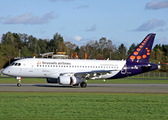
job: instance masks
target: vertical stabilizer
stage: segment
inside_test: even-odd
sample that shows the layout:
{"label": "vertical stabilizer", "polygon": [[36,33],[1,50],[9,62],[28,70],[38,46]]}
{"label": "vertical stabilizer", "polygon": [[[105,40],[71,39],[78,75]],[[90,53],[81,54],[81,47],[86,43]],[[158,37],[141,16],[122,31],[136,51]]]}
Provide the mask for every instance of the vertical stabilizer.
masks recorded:
{"label": "vertical stabilizer", "polygon": [[154,39],[156,34],[154,33],[150,33],[152,34],[148,34],[144,39],[131,54],[127,59],[127,61],[137,62],[146,63],[148,62],[150,56],[153,43]]}

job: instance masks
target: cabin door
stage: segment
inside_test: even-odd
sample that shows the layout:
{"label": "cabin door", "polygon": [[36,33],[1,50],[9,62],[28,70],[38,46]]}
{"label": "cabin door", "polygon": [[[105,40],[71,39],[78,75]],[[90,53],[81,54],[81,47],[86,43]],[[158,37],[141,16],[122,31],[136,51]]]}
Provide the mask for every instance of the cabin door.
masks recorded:
{"label": "cabin door", "polygon": [[34,62],[33,61],[29,61],[29,72],[33,72],[34,70]]}

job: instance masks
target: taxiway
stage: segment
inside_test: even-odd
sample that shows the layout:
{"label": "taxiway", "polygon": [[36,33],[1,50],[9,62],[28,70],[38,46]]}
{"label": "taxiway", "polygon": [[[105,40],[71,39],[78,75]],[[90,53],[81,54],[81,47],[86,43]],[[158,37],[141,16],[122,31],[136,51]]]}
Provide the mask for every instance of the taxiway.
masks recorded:
{"label": "taxiway", "polygon": [[36,83],[34,84],[22,84],[22,86],[21,87],[17,87],[16,84],[0,84],[0,92],[90,92],[95,93],[93,92],[108,93],[166,93],[167,95],[168,91],[168,84],[87,84],[89,85],[85,88],[82,88],[78,86],[77,87],[67,86],[64,85],[64,86],[56,84],[46,84]]}

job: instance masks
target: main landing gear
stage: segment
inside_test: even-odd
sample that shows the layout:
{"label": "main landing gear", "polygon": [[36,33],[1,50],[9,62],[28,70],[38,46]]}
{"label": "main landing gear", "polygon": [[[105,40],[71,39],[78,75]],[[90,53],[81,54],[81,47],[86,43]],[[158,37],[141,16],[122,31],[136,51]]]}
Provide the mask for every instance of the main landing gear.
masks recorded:
{"label": "main landing gear", "polygon": [[[83,88],[86,88],[87,87],[87,83],[83,82],[81,84],[80,82],[80,86]],[[79,86],[79,84],[74,84],[76,85],[72,85],[75,86]]]}
{"label": "main landing gear", "polygon": [[83,82],[79,85],[83,88],[86,88],[87,87],[87,83],[86,82]]}
{"label": "main landing gear", "polygon": [[17,77],[15,78],[19,80],[18,81],[17,86],[20,87],[21,87],[21,81],[22,77]]}

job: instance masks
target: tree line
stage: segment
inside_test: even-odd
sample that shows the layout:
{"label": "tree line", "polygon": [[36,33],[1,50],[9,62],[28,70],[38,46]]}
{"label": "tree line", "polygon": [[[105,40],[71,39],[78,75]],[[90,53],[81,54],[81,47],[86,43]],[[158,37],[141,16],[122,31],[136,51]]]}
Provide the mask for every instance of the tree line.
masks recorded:
{"label": "tree line", "polygon": [[[7,32],[7,33],[2,35],[1,39],[0,48],[0,69],[9,64],[16,56],[23,57],[30,57],[34,56],[38,57],[39,54],[49,52],[55,52],[53,53],[60,52],[66,52],[67,55],[71,56],[71,54],[75,55],[76,52],[77,54],[79,59],[84,59],[85,57],[85,53],[87,53],[87,59],[103,59],[101,58],[107,59],[118,60],[125,59],[133,52],[137,45],[134,42],[127,50],[127,48],[123,43],[118,46],[114,45],[112,41],[108,40],[104,37],[100,38],[99,40],[95,40],[89,41],[86,45],[78,46],[74,43],[69,42],[71,41],[65,42],[63,38],[60,34],[56,33],[54,34],[52,39],[40,39],[42,38],[37,39],[37,38],[31,35],[16,33]],[[161,64],[166,63],[168,63],[168,45],[166,45],[156,44],[152,50],[149,62],[156,63],[158,64],[160,62]],[[166,65],[162,67],[161,71],[163,71],[167,72],[168,70],[167,66]]]}

